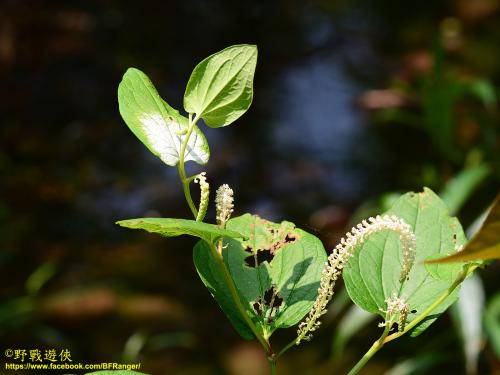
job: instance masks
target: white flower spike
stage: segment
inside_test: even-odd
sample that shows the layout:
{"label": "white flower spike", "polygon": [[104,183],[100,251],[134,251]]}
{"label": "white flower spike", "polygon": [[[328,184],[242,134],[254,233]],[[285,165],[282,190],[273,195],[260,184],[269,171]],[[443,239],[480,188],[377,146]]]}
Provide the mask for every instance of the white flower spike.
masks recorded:
{"label": "white flower spike", "polygon": [[234,202],[233,191],[227,184],[223,184],[217,189],[215,201],[216,205],[216,217],[217,223],[220,227],[224,228],[226,223],[229,219],[233,211],[234,206]]}
{"label": "white flower spike", "polygon": [[306,319],[299,325],[296,342],[297,346],[303,340],[311,340],[312,334],[320,325],[319,318],[326,313],[326,308],[333,295],[333,290],[337,280],[340,276],[343,269],[356,248],[365,241],[371,234],[385,230],[390,230],[399,233],[400,239],[402,246],[403,262],[400,280],[402,282],[407,278],[415,259],[416,243],[416,239],[411,227],[402,219],[395,216],[384,215],[364,220],[350,231],[341,240],[329,257],[322,274],[318,291],[318,296]]}

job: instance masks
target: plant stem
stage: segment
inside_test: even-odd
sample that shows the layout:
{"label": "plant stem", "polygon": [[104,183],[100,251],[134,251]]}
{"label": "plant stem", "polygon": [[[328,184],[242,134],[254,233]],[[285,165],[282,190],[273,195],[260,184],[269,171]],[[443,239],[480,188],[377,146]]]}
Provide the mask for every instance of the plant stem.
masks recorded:
{"label": "plant stem", "polygon": [[188,204],[195,219],[197,218],[198,212],[196,207],[191,196],[190,189],[189,185],[193,178],[186,178],[185,167],[185,153],[188,143],[190,137],[192,133],[196,123],[200,117],[196,116],[193,120],[191,112],[189,115],[189,120],[188,129],[183,142],[181,148],[178,165],[178,170],[182,185],[185,197]]}
{"label": "plant stem", "polygon": [[387,324],[382,334],[378,340],[374,342],[370,348],[350,371],[347,375],[354,375],[358,373],[366,364],[383,346],[385,342],[384,341],[388,334],[391,328],[391,324]]}
{"label": "plant stem", "polygon": [[269,359],[269,360],[271,375],[276,375],[277,373],[276,363],[276,359]]}
{"label": "plant stem", "polygon": [[464,281],[466,277],[479,267],[478,265],[470,265],[462,271],[462,273],[458,276],[450,287],[437,299],[415,319],[410,324],[406,325],[404,330],[400,332],[396,332],[388,336],[391,324],[387,325],[382,335],[371,347],[360,360],[351,370],[347,375],[354,375],[358,373],[374,355],[379,350],[387,343],[395,339],[400,337],[409,331],[421,322],[427,317],[442,303],[446,300],[456,288],[459,285]]}
{"label": "plant stem", "polygon": [[284,353],[292,347],[296,345],[296,339],[294,339],[289,343],[282,349],[279,352],[276,356],[276,359],[280,358]]}
{"label": "plant stem", "polygon": [[390,335],[385,339],[385,343],[389,342],[403,335],[409,331],[417,325],[436,309],[454,290],[457,286],[461,284],[467,276],[473,272],[479,265],[472,265],[463,270],[450,287],[435,301],[416,318],[412,322],[405,326],[405,328],[403,331],[394,333]]}
{"label": "plant stem", "polygon": [[[213,243],[208,243],[213,256],[216,260],[219,267],[224,277],[232,298],[236,306],[245,322],[259,341],[266,352],[271,368],[271,375],[276,374],[276,359],[271,357],[273,354],[268,341],[264,338],[248,315],[246,310],[241,300],[231,275],[223,260],[222,253],[222,241],[219,242],[219,249],[217,249]],[[183,187],[184,195],[194,217],[197,218],[198,212],[190,193],[190,184],[196,176],[186,177],[185,168],[185,154],[190,137],[199,118],[197,115],[193,118],[190,112],[189,119],[188,129],[181,147],[178,166],[178,171]]]}
{"label": "plant stem", "polygon": [[265,340],[253,322],[248,315],[246,310],[242,303],[239,295],[231,275],[225,264],[221,253],[219,253],[213,243],[209,243],[210,249],[214,258],[215,258],[224,277],[232,298],[242,317],[251,330],[265,350],[268,355],[271,351],[270,345],[267,340]]}

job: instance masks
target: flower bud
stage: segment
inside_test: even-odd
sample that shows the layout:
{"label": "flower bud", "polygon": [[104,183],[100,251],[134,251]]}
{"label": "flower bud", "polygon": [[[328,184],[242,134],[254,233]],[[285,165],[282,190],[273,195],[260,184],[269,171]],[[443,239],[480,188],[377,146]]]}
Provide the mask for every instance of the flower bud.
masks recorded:
{"label": "flower bud", "polygon": [[216,205],[216,217],[217,223],[221,228],[225,227],[226,223],[229,219],[233,211],[234,205],[233,191],[227,184],[223,184],[217,189],[215,201]]}
{"label": "flower bud", "polygon": [[199,183],[200,187],[200,201],[199,205],[198,214],[195,221],[202,221],[206,214],[208,206],[209,200],[209,185],[206,179],[206,172],[203,172],[196,176],[194,180],[195,183]]}

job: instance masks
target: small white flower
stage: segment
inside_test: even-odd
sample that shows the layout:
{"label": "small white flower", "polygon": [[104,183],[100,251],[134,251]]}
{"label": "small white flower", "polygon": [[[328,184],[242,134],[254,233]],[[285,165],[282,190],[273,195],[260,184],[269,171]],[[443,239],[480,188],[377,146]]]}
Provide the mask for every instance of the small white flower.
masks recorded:
{"label": "small white flower", "polygon": [[385,312],[386,314],[385,322],[378,325],[381,327],[384,327],[388,325],[392,325],[397,319],[398,323],[398,330],[403,331],[405,326],[409,311],[409,305],[404,297],[398,297],[395,292],[392,297],[386,298],[387,310],[382,312]]}

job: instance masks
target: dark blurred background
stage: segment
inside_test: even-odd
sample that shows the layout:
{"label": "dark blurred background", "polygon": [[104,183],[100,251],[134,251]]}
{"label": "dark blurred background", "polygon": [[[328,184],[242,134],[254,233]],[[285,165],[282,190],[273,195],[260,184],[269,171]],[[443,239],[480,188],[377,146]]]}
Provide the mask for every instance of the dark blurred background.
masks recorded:
{"label": "dark blurred background", "polygon": [[[192,172],[207,170],[212,187],[228,182],[236,192],[236,213],[253,212],[271,220],[287,219],[320,237],[329,250],[353,221],[385,210],[399,193],[428,186],[441,194],[467,229],[494,199],[499,187],[498,149],[500,66],[500,0],[410,1],[382,0],[244,1],[26,1],[4,0],[0,2],[0,347],[5,348],[69,348],[76,362],[142,362],[141,370],[154,374],[267,374],[267,363],[257,343],[240,339],[198,278],[190,257],[194,239],[167,239],[114,226],[115,220],[143,216],[190,217],[176,172],[157,159],[132,135],[118,114],[116,91],[123,72],[132,65],[148,74],[165,100],[180,110],[185,84],[194,66],[205,57],[231,44],[254,43],[259,47],[253,106],[238,122],[224,129],[205,129],[213,157],[204,169],[191,165]],[[384,348],[369,364],[363,374],[500,374],[500,328],[499,265],[494,263],[476,278],[466,299],[478,309],[455,307],[418,338],[405,337]],[[378,336],[377,323],[351,307],[340,285],[333,304],[314,340],[288,353],[279,364],[280,374],[341,374],[351,367]],[[279,348],[294,336],[294,328],[273,335],[273,343]]]}

